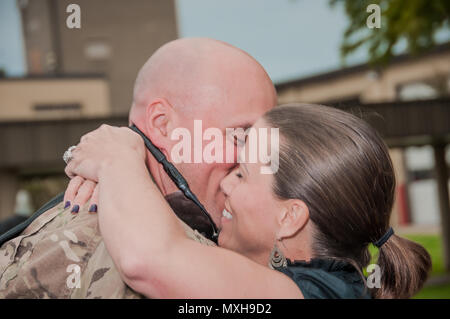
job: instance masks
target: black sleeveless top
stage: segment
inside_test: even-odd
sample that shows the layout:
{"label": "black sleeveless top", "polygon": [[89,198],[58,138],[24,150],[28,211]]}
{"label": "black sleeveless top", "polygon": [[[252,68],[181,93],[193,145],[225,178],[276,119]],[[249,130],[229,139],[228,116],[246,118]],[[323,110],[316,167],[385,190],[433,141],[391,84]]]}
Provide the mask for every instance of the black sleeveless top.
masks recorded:
{"label": "black sleeveless top", "polygon": [[281,267],[276,269],[290,277],[297,285],[300,289],[305,299],[371,299],[370,293],[361,277],[359,273],[351,264],[341,261],[330,259],[312,259],[308,262],[304,261],[297,261],[291,262],[289,259],[287,267]]}

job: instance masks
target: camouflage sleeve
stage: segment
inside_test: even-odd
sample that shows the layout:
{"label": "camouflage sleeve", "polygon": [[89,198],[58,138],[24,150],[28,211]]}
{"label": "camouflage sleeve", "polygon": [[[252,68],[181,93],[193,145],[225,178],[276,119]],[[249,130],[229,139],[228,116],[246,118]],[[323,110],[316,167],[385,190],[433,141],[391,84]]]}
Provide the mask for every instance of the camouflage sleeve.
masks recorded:
{"label": "camouflage sleeve", "polygon": [[193,229],[187,225],[187,224],[180,220],[183,226],[187,237],[202,244],[210,246],[216,246],[216,244],[212,241],[208,239],[201,234],[196,230]]}
{"label": "camouflage sleeve", "polygon": [[[63,210],[62,203],[47,211],[38,218],[19,236],[3,244],[0,248],[0,298],[140,298],[144,297],[129,288],[122,280],[105,246],[99,230],[97,214],[88,213],[87,207],[83,207],[78,214],[72,214],[67,210]],[[203,244],[211,245],[215,244],[182,222],[188,237]]]}
{"label": "camouflage sleeve", "polygon": [[[110,298],[143,298],[143,296],[137,293],[124,284],[105,246],[103,241],[101,241],[92,255],[82,275],[81,280],[82,283],[86,283],[81,289],[74,291],[71,297],[74,298],[105,298],[105,294]],[[180,220],[188,237],[193,240],[206,245],[215,246],[215,243],[202,236],[197,230],[194,230]]]}
{"label": "camouflage sleeve", "polygon": [[[87,298],[89,287],[102,271],[104,276],[112,263],[108,255],[98,262],[99,252],[106,250],[101,247],[102,239],[98,226],[98,219],[96,215],[88,213],[85,206],[78,214],[72,214],[60,204],[46,212],[38,218],[19,236],[5,243],[0,249],[0,297],[7,298]],[[115,290],[104,289],[100,295],[104,298],[123,298],[120,292],[124,293],[128,290],[117,272],[112,275],[108,275],[108,279],[115,283]],[[93,273],[91,278],[88,278],[91,262],[96,261],[100,268],[100,272]]]}
{"label": "camouflage sleeve", "polygon": [[[33,260],[36,255],[30,257],[37,251],[35,245],[42,236],[41,229],[52,222],[62,209],[59,205],[46,212],[37,219],[19,236],[3,244],[0,250],[0,297],[5,298],[34,298],[57,297],[54,293],[48,290],[48,286],[42,284],[41,280],[45,276],[37,268]],[[40,261],[40,266],[47,267],[48,260],[45,258]]]}

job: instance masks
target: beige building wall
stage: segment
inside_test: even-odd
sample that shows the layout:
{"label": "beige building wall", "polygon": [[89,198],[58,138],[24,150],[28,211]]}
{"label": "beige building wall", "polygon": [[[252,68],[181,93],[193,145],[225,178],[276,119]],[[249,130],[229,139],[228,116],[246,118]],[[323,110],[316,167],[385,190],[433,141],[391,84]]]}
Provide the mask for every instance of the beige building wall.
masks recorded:
{"label": "beige building wall", "polygon": [[[107,78],[110,90],[111,113],[115,115],[128,113],[131,103],[134,82],[138,71],[148,58],[162,45],[177,38],[176,14],[174,0],[76,0],[31,0],[29,1],[20,1],[27,57],[30,74],[65,75],[82,74],[103,75]],[[66,21],[71,14],[65,11],[72,2],[80,6],[81,28],[68,28]]]}
{"label": "beige building wall", "polygon": [[324,101],[345,99],[349,97],[358,96],[367,89],[370,84],[368,77],[369,72],[358,72],[358,73],[343,77],[339,77],[318,83],[310,83],[302,84],[298,86],[294,84],[292,86],[285,89],[278,90],[278,103],[280,104],[296,102],[315,103],[323,103]]}
{"label": "beige building wall", "polygon": [[28,80],[0,80],[0,121],[31,120],[64,119],[69,118],[89,118],[110,115],[110,97],[108,85],[106,81],[102,79],[32,79]]}
{"label": "beige building wall", "polygon": [[[131,105],[134,82],[139,69],[154,52],[164,44],[177,38],[176,14],[174,0],[17,0],[21,13],[24,41],[28,66],[26,78],[0,81],[0,165],[0,206],[0,219],[13,212],[15,196],[19,183],[18,175],[30,167],[37,173],[62,165],[61,155],[67,147],[78,141],[80,136],[105,121],[111,124],[124,125]],[[71,13],[65,12],[69,4],[78,4],[81,9],[81,29],[68,29],[66,22]]]}
{"label": "beige building wall", "polygon": [[445,52],[391,65],[379,73],[371,70],[363,70],[348,74],[339,75],[328,80],[306,83],[302,83],[296,86],[295,81],[291,86],[284,88],[278,90],[278,99],[279,103],[301,102],[322,103],[326,101],[344,100],[350,97],[359,97],[360,101],[364,103],[392,101],[398,99],[397,92],[399,86],[409,83],[427,80],[450,75],[450,49]]}
{"label": "beige building wall", "polygon": [[[281,85],[278,89],[278,104],[297,102],[312,103],[325,103],[331,101],[359,100],[363,103],[389,102],[399,99],[399,89],[404,85],[417,82],[434,83],[438,78],[448,82],[450,78],[450,50],[448,48],[419,58],[407,59],[392,64],[381,71],[374,71],[364,67],[356,67],[353,71],[332,73],[318,77],[285,84]],[[390,154],[393,162],[397,183],[396,197],[391,220],[392,225],[404,224],[411,210],[407,185],[408,185],[407,168],[405,162],[405,153],[403,149],[391,149]]]}
{"label": "beige building wall", "polygon": [[70,29],[66,27],[67,14],[66,9],[67,5],[75,2],[71,0],[59,0],[54,2],[56,6],[60,56],[60,73],[85,73],[106,74],[109,80],[111,96],[111,109],[113,114],[121,114],[128,113],[132,100],[133,85],[138,71],[150,56],[162,45],[177,38],[177,32],[174,0],[134,0],[130,1],[116,0],[76,0],[81,9],[81,29]]}
{"label": "beige building wall", "polygon": [[383,71],[379,77],[380,78],[374,80],[372,85],[369,85],[362,95],[361,100],[366,103],[370,102],[391,101],[398,99],[397,89],[399,86],[415,82],[432,81],[435,79],[443,77],[449,77],[450,73],[450,51],[437,55],[429,56],[409,62],[396,65],[395,64]]}

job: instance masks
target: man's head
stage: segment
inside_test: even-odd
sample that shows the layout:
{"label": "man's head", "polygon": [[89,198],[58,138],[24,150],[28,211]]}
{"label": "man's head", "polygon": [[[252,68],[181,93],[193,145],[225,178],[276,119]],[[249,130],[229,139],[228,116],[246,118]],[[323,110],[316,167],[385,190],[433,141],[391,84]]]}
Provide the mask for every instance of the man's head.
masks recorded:
{"label": "man's head", "polygon": [[[224,42],[203,38],[185,38],[170,42],[158,49],[142,67],[137,77],[134,90],[133,103],[130,113],[130,122],[136,124],[170,160],[172,147],[180,141],[171,139],[172,130],[179,128],[186,128],[192,136],[191,154],[194,154],[194,120],[202,120],[202,133],[209,128],[219,128],[223,133],[223,146],[225,155],[230,153],[225,150],[237,147],[225,135],[226,128],[248,128],[262,115],[276,104],[276,91],[269,77],[261,65],[247,53]],[[220,217],[224,206],[224,196],[220,190],[220,182],[235,165],[236,157],[229,164],[225,160],[220,163],[193,163],[182,163],[175,165],[185,177],[193,191],[211,214],[215,222],[220,226]],[[157,180],[160,188],[167,194],[177,190],[167,176],[161,174]],[[149,166],[153,174],[155,170],[155,161],[149,156]],[[203,147],[209,142],[204,140]]]}

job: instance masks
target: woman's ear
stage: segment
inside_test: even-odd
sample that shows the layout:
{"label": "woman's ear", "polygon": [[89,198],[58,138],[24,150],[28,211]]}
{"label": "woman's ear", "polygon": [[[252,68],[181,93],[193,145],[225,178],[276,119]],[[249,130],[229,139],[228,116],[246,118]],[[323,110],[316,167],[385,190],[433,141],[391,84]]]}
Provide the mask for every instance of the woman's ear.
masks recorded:
{"label": "woman's ear", "polygon": [[146,111],[146,123],[148,135],[152,142],[154,144],[162,150],[165,150],[168,146],[170,142],[170,138],[168,135],[172,112],[172,106],[164,99],[157,99],[147,106]]}
{"label": "woman's ear", "polygon": [[278,220],[280,227],[277,235],[278,239],[289,238],[295,236],[299,231],[305,227],[309,219],[309,210],[307,206],[303,201],[296,199],[289,199],[283,206],[283,211],[279,216],[279,220]]}

